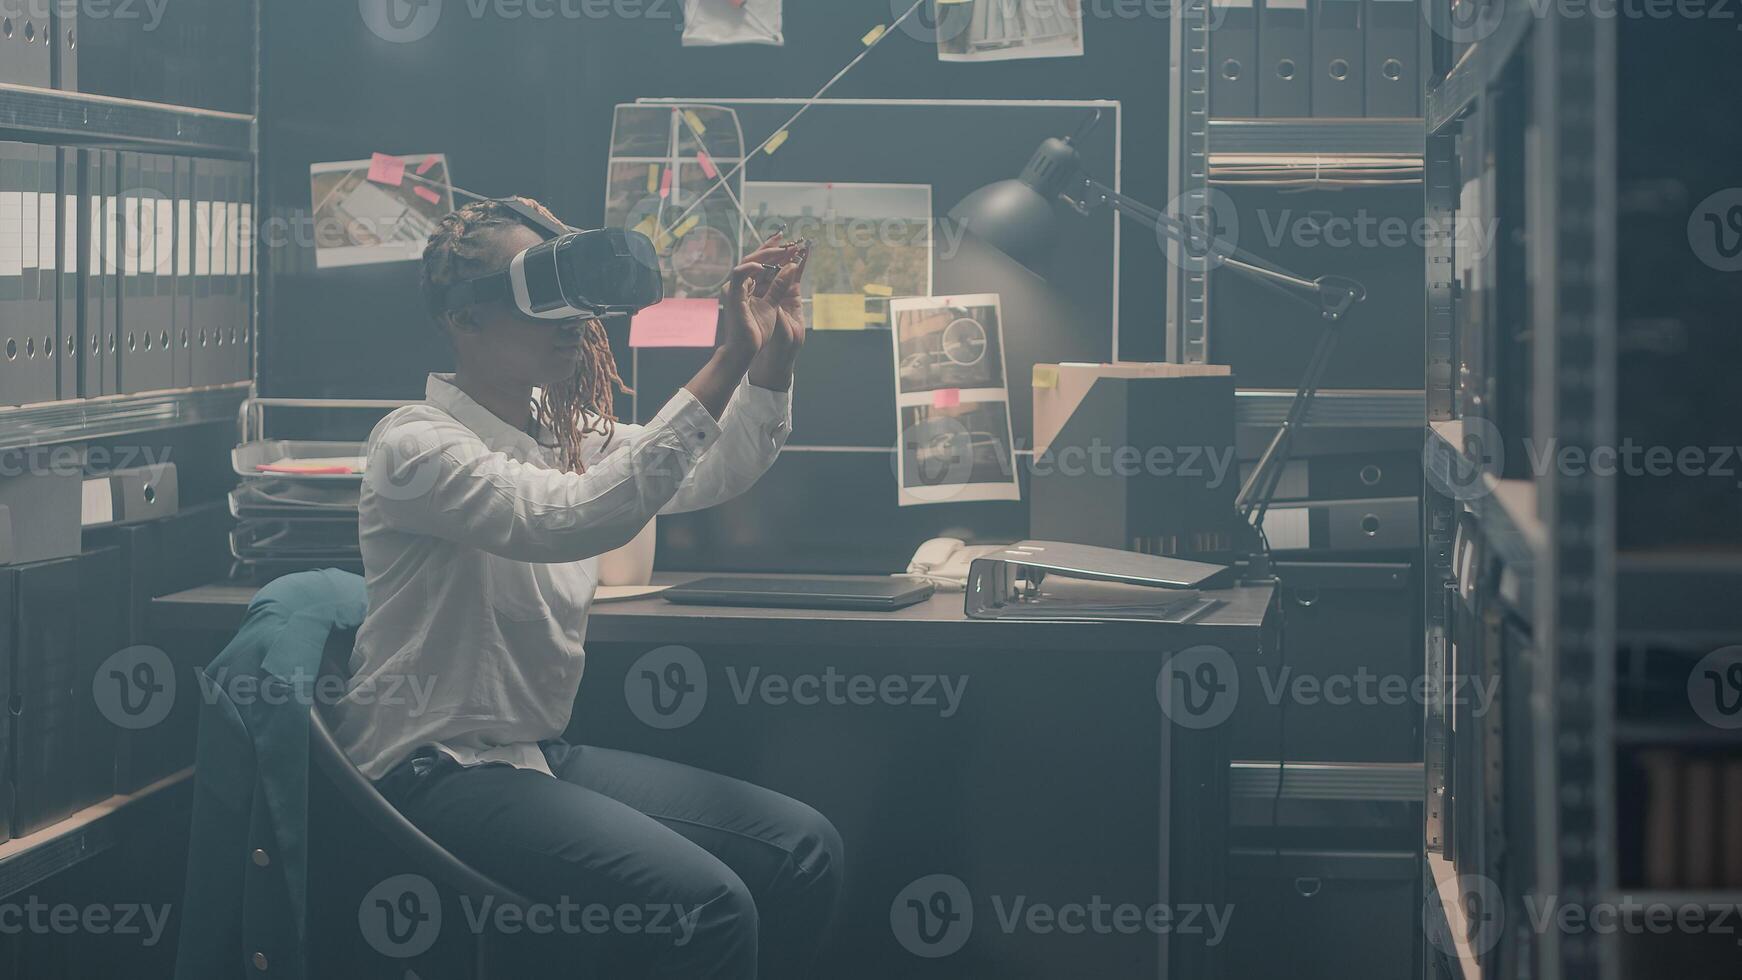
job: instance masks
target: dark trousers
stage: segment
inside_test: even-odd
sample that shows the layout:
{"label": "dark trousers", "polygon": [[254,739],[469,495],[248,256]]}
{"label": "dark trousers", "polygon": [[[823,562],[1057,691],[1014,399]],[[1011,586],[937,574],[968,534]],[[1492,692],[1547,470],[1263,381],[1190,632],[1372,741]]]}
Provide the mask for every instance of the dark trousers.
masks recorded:
{"label": "dark trousers", "polygon": [[412,823],[463,861],[537,904],[543,944],[558,943],[574,976],[747,980],[811,977],[840,886],[843,846],[829,821],[804,803],[741,781],[660,759],[609,749],[553,743],[544,750],[555,777],[500,764],[464,767],[432,749],[417,753],[378,782],[380,790]]}

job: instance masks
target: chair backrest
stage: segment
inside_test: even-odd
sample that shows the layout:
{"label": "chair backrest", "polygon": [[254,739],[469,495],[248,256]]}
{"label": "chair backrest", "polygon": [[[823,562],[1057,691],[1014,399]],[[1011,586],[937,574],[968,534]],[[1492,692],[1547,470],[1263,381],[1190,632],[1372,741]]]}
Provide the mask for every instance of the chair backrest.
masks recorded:
{"label": "chair backrest", "polygon": [[380,833],[401,849],[419,871],[426,873],[438,884],[478,901],[491,897],[496,903],[526,908],[528,902],[515,892],[472,868],[425,834],[400,813],[351,762],[334,738],[320,708],[311,709],[310,730],[310,763],[328,778],[342,800]]}

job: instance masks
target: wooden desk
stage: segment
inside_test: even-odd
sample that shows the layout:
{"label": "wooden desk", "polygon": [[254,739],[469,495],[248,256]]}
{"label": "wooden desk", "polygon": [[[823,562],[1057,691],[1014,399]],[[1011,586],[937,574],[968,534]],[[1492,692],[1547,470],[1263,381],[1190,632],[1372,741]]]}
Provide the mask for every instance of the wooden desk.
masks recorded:
{"label": "wooden desk", "polygon": [[[1173,931],[1206,920],[1183,906],[1222,905],[1227,823],[1227,724],[1196,731],[1170,723],[1157,701],[1157,674],[1173,651],[1211,644],[1238,656],[1260,654],[1268,645],[1272,589],[1242,586],[1222,593],[1224,605],[1190,625],[1018,623],[968,620],[955,593],[891,613],[682,606],[651,598],[595,605],[589,618],[587,671],[567,738],[672,759],[748,780],[809,802],[837,824],[847,849],[847,885],[824,974],[842,980],[915,978],[1216,977],[1219,954],[1207,935]],[[917,955],[912,884],[937,875],[954,876],[969,892],[973,925],[959,951],[935,959]],[[154,601],[157,622],[188,628],[233,629],[253,589],[210,585]],[[1165,904],[1173,916],[1169,931],[1123,931],[1114,911],[1067,928],[1029,910],[1080,906],[1090,914],[1097,905],[1142,909]],[[699,667],[686,710],[661,718],[648,710],[652,687],[676,646]]]}

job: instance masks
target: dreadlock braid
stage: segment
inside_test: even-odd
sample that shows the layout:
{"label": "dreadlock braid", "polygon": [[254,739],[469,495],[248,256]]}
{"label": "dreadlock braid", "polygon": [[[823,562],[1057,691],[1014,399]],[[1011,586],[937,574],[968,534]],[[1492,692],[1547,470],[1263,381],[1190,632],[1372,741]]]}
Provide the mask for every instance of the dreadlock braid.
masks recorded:
{"label": "dreadlock braid", "polygon": [[[553,433],[562,466],[579,473],[583,467],[581,447],[586,434],[599,433],[609,442],[615,429],[614,397],[618,391],[629,392],[619,375],[602,320],[590,319],[582,322],[582,353],[573,376],[544,388],[532,407],[535,419]],[[440,327],[451,328],[453,313],[445,308],[446,289],[453,283],[490,274],[499,260],[488,233],[500,228],[522,224],[519,216],[498,201],[478,201],[467,204],[442,218],[423,252],[422,288],[427,306]],[[515,199],[552,221],[561,223],[547,208],[535,201],[523,197]]]}

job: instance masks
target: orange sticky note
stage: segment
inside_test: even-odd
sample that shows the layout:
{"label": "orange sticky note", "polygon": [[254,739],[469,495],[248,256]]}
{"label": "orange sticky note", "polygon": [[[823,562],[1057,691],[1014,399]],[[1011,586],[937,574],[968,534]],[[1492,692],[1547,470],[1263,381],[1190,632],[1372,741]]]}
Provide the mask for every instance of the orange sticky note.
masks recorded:
{"label": "orange sticky note", "polygon": [[718,171],[715,165],[705,150],[698,149],[698,162],[705,176],[710,179],[716,179],[718,176]]}
{"label": "orange sticky note", "polygon": [[659,196],[663,199],[669,197],[673,184],[673,173],[672,169],[668,168],[663,173],[659,190]]}
{"label": "orange sticky note", "polygon": [[371,157],[367,180],[391,186],[399,186],[403,182],[405,163],[401,158],[375,152]]}
{"label": "orange sticky note", "polygon": [[418,167],[416,172],[420,175],[425,174],[439,162],[439,157],[432,154],[424,160],[424,162]]}
{"label": "orange sticky note", "polygon": [[939,389],[933,392],[933,407],[940,408],[957,407],[960,403],[960,389],[950,388],[946,389]]}
{"label": "orange sticky note", "polygon": [[422,186],[417,186],[412,189],[418,196],[433,204],[439,205],[443,202],[441,196],[435,191],[428,187]]}
{"label": "orange sticky note", "polygon": [[633,348],[678,347],[710,347],[714,344],[718,305],[718,299],[667,299],[634,315],[631,324],[629,344]]}

